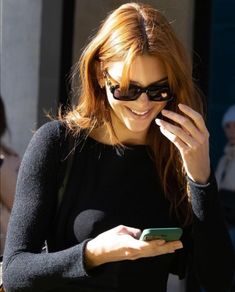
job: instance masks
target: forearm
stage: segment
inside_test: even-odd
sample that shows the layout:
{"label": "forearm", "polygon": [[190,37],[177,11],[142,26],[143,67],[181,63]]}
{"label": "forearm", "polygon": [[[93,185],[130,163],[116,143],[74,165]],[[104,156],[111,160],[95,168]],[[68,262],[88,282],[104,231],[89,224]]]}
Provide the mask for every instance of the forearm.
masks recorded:
{"label": "forearm", "polygon": [[[47,290],[54,289],[62,286],[69,281],[78,280],[88,276],[84,264],[84,250],[86,242],[83,243],[59,252],[51,253],[44,253],[38,254],[20,251],[17,251],[13,254],[6,251],[4,255],[3,270],[3,276],[4,286],[7,291],[34,291],[34,292]],[[22,274],[22,267],[24,271]]]}

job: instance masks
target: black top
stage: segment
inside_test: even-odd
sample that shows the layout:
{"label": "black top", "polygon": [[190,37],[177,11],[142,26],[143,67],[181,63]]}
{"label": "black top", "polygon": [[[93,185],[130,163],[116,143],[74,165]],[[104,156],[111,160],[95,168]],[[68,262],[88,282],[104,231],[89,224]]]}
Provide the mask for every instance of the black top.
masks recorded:
{"label": "black top", "polygon": [[[232,280],[233,259],[232,248],[220,208],[216,183],[212,175],[208,184],[203,186],[189,181],[192,197],[192,205],[194,214],[193,225],[185,228],[182,240],[185,248],[170,254],[130,261],[123,261],[105,264],[86,272],[83,260],[85,243],[91,238],[106,230],[121,224],[142,229],[152,227],[162,227],[179,226],[179,222],[169,212],[169,203],[165,197],[147,145],[130,145],[122,151],[113,146],[100,143],[91,138],[80,137],[76,147],[70,176],[59,214],[55,218],[58,188],[61,182],[61,172],[67,153],[67,137],[63,126],[60,122],[54,121],[43,125],[34,135],[24,155],[19,172],[15,200],[9,225],[3,265],[3,280],[7,292],[18,291],[91,291],[135,291],[141,289],[147,291],[156,286],[158,292],[165,292],[169,272],[176,273],[182,278],[185,274],[186,267],[192,262],[201,284],[210,291],[226,292]],[[48,242],[49,254],[40,252],[46,238]]]}

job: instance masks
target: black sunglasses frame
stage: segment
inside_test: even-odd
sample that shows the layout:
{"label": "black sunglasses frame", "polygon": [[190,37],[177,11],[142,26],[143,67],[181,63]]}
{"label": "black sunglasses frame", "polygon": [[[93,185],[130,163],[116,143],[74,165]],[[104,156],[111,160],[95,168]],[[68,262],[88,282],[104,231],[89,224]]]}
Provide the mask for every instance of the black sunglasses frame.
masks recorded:
{"label": "black sunglasses frame", "polygon": [[[137,89],[137,93],[132,97],[127,95],[125,96],[118,96],[120,97],[115,96],[115,90],[121,87],[119,86],[121,85],[113,85],[110,79],[111,77],[106,69],[104,72],[104,76],[107,82],[109,89],[113,96],[116,100],[125,101],[132,101],[137,100],[142,93],[146,93],[150,101],[161,102],[167,102],[171,101],[174,97],[170,90],[169,85],[164,84],[162,85],[156,86],[158,85],[153,85],[145,87],[141,87],[136,85],[132,85]],[[163,98],[160,96],[153,96],[149,95],[149,92],[151,88],[153,88],[154,87],[157,91],[158,87],[160,89],[168,88],[171,96],[168,98]]]}

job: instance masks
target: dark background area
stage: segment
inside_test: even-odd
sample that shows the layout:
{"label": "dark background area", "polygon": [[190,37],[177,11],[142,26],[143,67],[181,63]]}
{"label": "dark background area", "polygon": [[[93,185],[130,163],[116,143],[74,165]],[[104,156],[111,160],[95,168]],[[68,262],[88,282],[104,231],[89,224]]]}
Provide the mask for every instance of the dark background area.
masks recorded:
{"label": "dark background area", "polygon": [[221,126],[221,122],[223,115],[229,106],[235,103],[235,27],[235,0],[216,0],[202,1],[195,1],[194,43],[194,52],[195,50],[194,61],[195,75],[200,87],[206,96],[208,129],[210,133],[211,156],[213,168],[215,168],[219,158],[223,152],[223,148],[226,142],[225,136]]}
{"label": "dark background area", "polygon": [[211,136],[211,152],[212,162],[216,162],[222,153],[223,147],[226,141],[224,133],[221,126],[221,120],[224,113],[230,105],[235,104],[235,0],[214,0],[212,7],[211,43],[210,50],[210,66],[208,84],[209,82],[209,93],[208,97],[209,113],[208,119]]}

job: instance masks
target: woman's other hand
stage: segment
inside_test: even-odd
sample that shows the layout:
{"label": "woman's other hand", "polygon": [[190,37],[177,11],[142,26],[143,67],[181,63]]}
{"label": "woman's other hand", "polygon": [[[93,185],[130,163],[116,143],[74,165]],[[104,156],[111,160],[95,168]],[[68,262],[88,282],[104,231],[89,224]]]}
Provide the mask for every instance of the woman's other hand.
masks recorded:
{"label": "woman's other hand", "polygon": [[204,122],[203,117],[197,112],[188,106],[183,104],[178,104],[179,108],[185,115],[181,115],[172,111],[166,110],[162,110],[162,115],[178,124],[174,125],[167,121],[164,121],[160,119],[156,119],[156,124],[160,126],[160,130],[164,136],[165,136],[177,147],[180,152],[183,162],[184,167],[189,178],[198,183],[203,184],[207,183],[210,173],[209,143],[209,134]]}
{"label": "woman's other hand", "polygon": [[166,242],[162,240],[143,241],[139,239],[141,232],[139,229],[129,227],[121,225],[118,226],[105,232],[104,232],[88,242],[86,248],[85,253],[85,257],[86,265],[88,269],[108,262],[112,262],[126,260],[134,260],[139,258],[156,256],[169,253],[173,253],[175,250],[183,247],[181,241]]}

